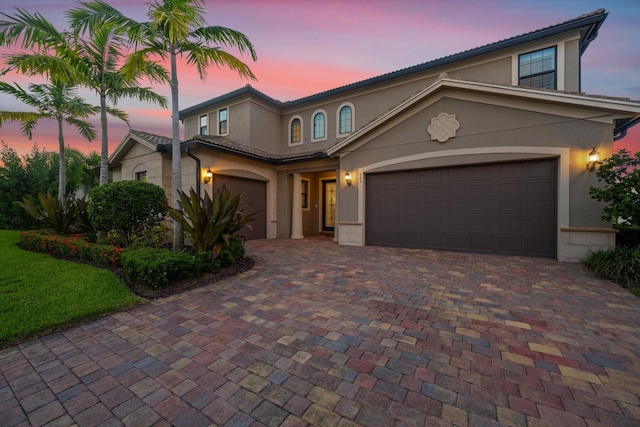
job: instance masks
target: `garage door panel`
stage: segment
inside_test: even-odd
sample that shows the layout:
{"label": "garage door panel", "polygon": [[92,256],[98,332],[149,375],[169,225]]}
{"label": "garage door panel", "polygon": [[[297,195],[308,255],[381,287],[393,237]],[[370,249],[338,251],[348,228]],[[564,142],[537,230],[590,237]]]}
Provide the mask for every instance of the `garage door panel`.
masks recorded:
{"label": "garage door panel", "polygon": [[[365,214],[365,240],[367,244],[373,244],[406,247],[420,247],[532,256],[555,257],[557,220],[557,159],[541,160],[383,173],[366,175]],[[383,217],[380,212],[393,212]],[[390,211],[389,205],[398,207]]]}

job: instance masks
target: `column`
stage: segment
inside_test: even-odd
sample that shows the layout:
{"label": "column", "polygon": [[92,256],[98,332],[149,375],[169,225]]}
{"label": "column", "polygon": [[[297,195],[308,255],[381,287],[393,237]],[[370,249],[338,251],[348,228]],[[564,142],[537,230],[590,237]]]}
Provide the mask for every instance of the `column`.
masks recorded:
{"label": "column", "polygon": [[334,237],[333,241],[339,244],[339,235],[340,213],[340,201],[342,190],[342,178],[340,169],[338,168],[336,171],[336,195],[335,218]]}
{"label": "column", "polygon": [[291,239],[300,239],[304,238],[303,234],[302,213],[302,205],[301,182],[301,176],[297,173],[293,173],[293,186],[292,209],[291,232]]}

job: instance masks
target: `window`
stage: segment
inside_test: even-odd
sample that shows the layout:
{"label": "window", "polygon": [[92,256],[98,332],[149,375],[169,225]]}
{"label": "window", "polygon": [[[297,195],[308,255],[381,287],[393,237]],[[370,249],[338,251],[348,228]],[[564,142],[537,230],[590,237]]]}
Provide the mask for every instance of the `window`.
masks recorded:
{"label": "window", "polygon": [[556,89],[556,46],[520,55],[519,58],[519,85],[547,89]]}
{"label": "window", "polygon": [[302,124],[301,119],[296,117],[297,118],[293,118],[290,124],[290,136],[289,141],[290,145],[297,144],[301,143],[302,128]]}
{"label": "window", "polygon": [[140,172],[136,172],[135,177],[136,180],[139,181],[147,181],[147,173],[146,171],[142,171]]}
{"label": "window", "polygon": [[221,109],[218,113],[218,125],[219,129],[218,134],[222,135],[228,133],[228,110],[226,109]]}
{"label": "window", "polygon": [[313,133],[312,140],[320,140],[325,139],[326,135],[326,127],[325,125],[326,121],[324,112],[317,112],[313,117]]}
{"label": "window", "polygon": [[305,210],[309,210],[309,185],[310,181],[308,179],[302,178],[301,181],[302,205],[302,209]]}
{"label": "window", "polygon": [[353,110],[351,105],[344,105],[339,109],[338,126],[338,134],[341,135],[347,134],[352,132],[353,122]]}
{"label": "window", "polygon": [[198,132],[202,135],[207,135],[207,116],[205,115],[201,116],[200,117],[200,132]]}

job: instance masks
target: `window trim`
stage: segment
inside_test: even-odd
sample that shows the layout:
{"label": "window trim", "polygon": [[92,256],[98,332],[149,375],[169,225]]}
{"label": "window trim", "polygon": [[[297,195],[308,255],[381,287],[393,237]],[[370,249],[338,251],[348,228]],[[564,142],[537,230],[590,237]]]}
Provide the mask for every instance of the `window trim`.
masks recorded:
{"label": "window trim", "polygon": [[[291,146],[296,146],[301,145],[303,144],[304,126],[304,121],[303,121],[301,116],[299,115],[295,115],[289,120],[288,127],[288,145]],[[292,142],[292,125],[294,121],[294,120],[298,119],[300,123],[300,141],[296,142]]]}
{"label": "window trim", "polygon": [[[327,140],[327,115],[325,110],[320,109],[315,111],[312,115],[311,126],[311,142],[316,142],[323,141]],[[315,118],[321,113],[324,117],[323,136],[318,138],[315,137]]]}
{"label": "window trim", "polygon": [[[348,136],[354,132],[355,124],[355,108],[351,102],[346,102],[341,104],[338,108],[336,112],[336,138],[344,138]],[[351,131],[343,133],[340,132],[341,118],[341,112],[344,107],[351,107]]]}
{"label": "window trim", "polygon": [[[228,135],[229,133],[229,116],[230,116],[228,107],[224,107],[226,108],[220,108],[217,112],[217,125],[218,135]],[[220,119],[220,115],[224,110],[226,113],[226,120],[222,121]],[[222,132],[222,122],[226,123],[226,132]]]}
{"label": "window trim", "polygon": [[[208,135],[208,114],[204,114],[206,115],[201,115],[199,118],[199,134],[202,135]],[[203,118],[204,120],[204,127],[203,124]],[[203,127],[204,129],[204,134],[203,131]]]}
{"label": "window trim", "polygon": [[[528,78],[545,75],[553,73],[553,88],[536,87],[534,88],[544,89],[559,90],[559,72],[560,66],[558,45],[553,45],[518,54],[516,58],[517,74],[517,86],[530,87],[535,87],[533,86],[523,86],[521,82],[523,78]],[[545,71],[538,73],[529,74],[524,76],[521,73],[521,56],[527,55],[538,52],[539,52],[553,49],[554,59],[554,67],[552,71]]]}

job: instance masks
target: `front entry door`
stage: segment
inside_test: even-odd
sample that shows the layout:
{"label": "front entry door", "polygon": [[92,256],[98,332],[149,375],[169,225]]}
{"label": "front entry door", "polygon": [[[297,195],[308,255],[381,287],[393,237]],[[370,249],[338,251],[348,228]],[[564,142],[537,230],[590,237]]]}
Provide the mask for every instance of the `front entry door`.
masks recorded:
{"label": "front entry door", "polygon": [[336,192],[337,188],[336,184],[336,180],[322,180],[323,196],[323,219],[322,230],[332,232],[335,230],[335,213],[337,196]]}

